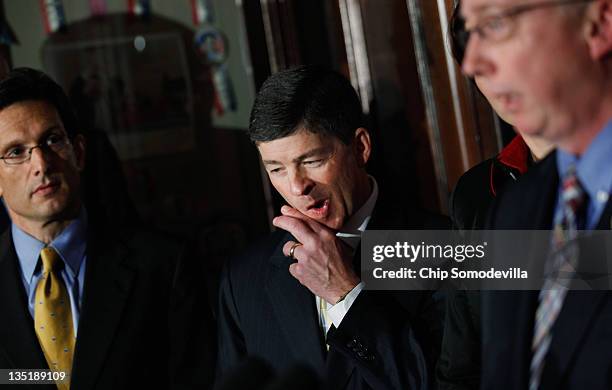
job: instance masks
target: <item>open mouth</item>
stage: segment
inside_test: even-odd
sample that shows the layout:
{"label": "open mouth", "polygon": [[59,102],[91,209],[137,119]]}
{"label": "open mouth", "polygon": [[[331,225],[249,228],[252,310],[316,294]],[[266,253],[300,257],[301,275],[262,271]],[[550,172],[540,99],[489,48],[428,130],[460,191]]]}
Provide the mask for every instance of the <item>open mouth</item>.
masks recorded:
{"label": "open mouth", "polygon": [[306,214],[312,218],[320,219],[325,217],[329,211],[329,199],[322,199],[317,201],[313,204],[307,208]]}

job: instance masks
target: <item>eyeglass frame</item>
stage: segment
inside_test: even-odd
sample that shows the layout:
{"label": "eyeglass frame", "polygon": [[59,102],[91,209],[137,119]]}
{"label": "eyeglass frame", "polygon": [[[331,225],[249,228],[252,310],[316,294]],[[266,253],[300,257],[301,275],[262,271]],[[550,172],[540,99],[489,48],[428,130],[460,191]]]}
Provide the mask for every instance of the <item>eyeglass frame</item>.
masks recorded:
{"label": "eyeglass frame", "polygon": [[[481,39],[485,40],[491,35],[484,32],[486,25],[503,20],[509,20],[528,12],[544,8],[558,6],[585,3],[591,2],[596,0],[548,0],[540,2],[521,4],[514,6],[508,8],[495,14],[488,16],[471,28],[466,28],[464,18],[461,18],[463,23],[463,30],[454,31],[455,38],[453,44],[456,47],[463,53],[467,47],[472,33],[476,33]],[[494,40],[498,42],[502,41],[510,36]]]}
{"label": "eyeglass frame", "polygon": [[[15,158],[4,156],[0,156],[0,160],[3,160],[5,165],[10,166],[18,166],[30,161],[32,156],[33,151],[38,148],[45,152],[51,152],[57,155],[64,150],[70,145],[72,145],[72,141],[68,135],[64,134],[51,133],[45,136],[44,140],[33,146],[29,147],[25,147],[25,151],[27,151],[27,157],[22,161],[13,163],[8,162]],[[58,145],[59,149],[55,150],[49,145],[47,143],[52,136],[56,136],[60,137],[61,143]]]}

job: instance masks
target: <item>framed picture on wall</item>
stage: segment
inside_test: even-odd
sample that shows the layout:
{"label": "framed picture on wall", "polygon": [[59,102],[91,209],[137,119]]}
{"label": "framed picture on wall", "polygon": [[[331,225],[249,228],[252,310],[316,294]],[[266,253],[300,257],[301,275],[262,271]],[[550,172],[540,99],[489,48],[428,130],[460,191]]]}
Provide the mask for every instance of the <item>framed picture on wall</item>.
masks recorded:
{"label": "framed picture on wall", "polygon": [[128,160],[181,152],[195,148],[192,84],[183,41],[179,33],[152,33],[141,35],[55,43],[43,46],[42,55],[45,70],[68,92],[78,111],[92,129],[106,131],[121,160]]}

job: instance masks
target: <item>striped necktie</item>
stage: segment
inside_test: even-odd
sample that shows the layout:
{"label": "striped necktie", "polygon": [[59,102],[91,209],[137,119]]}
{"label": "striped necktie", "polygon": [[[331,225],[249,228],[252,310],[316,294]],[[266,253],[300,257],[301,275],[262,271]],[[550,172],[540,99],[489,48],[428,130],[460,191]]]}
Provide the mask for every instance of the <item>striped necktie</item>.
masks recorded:
{"label": "striped necktie", "polygon": [[560,312],[572,278],[578,265],[579,253],[579,246],[575,239],[582,224],[585,207],[586,195],[576,176],[575,167],[571,166],[564,178],[561,194],[561,204],[562,210],[556,215],[552,241],[553,250],[546,264],[545,281],[539,296],[539,303],[536,312],[534,335],[532,342],[532,358],[530,368],[530,375],[529,390],[538,390],[546,357],[552,338],[552,328]]}
{"label": "striped necktie", "polygon": [[64,371],[68,380],[57,383],[59,389],[69,389],[75,342],[75,334],[73,328],[72,314],[68,292],[60,274],[63,262],[56,251],[49,246],[41,250],[40,256],[42,263],[42,276],[36,287],[35,296],[34,320],[36,333],[50,369],[54,371]]}

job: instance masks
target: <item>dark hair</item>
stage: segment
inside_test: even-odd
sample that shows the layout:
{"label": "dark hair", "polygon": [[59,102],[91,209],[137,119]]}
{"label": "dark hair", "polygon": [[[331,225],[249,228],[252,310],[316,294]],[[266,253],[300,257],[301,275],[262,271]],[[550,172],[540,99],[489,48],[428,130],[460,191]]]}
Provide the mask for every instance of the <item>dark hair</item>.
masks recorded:
{"label": "dark hair", "polygon": [[5,78],[0,81],[0,110],[19,102],[31,100],[44,101],[54,106],[58,113],[69,138],[72,139],[79,133],[79,128],[77,122],[77,118],[69,99],[63,90],[59,85],[43,72],[33,69],[25,67],[12,69]]}
{"label": "dark hair", "polygon": [[312,132],[322,132],[336,137],[346,144],[350,143],[357,128],[364,127],[364,117],[361,107],[360,99],[348,80],[339,73],[317,66],[300,66],[273,74],[265,81],[256,97],[251,113],[249,129],[249,136],[253,142],[266,142],[289,136],[299,129],[304,128]]}
{"label": "dark hair", "polygon": [[460,13],[460,0],[456,0],[453,9],[449,23],[450,44],[452,53],[456,61],[461,65],[463,61],[467,44],[468,34],[465,28],[465,22]]}

